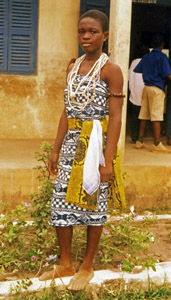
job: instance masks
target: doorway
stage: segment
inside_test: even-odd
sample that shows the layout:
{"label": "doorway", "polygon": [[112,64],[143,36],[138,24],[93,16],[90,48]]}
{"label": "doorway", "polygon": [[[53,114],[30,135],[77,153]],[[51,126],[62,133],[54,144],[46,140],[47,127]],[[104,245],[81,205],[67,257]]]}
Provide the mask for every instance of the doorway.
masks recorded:
{"label": "doorway", "polygon": [[[156,1],[156,3],[132,3],[132,18],[131,31],[130,54],[130,64],[133,59],[137,58],[137,51],[141,44],[148,46],[148,48],[152,48],[151,43],[152,37],[155,33],[159,33],[163,35],[165,39],[165,47],[164,51],[167,55],[169,59],[171,66],[171,2],[165,0],[160,1]],[[130,103],[128,100],[127,113],[127,135],[130,135],[130,126],[131,118]],[[146,136],[152,136],[152,126],[151,122],[148,122],[146,132]],[[167,101],[171,102],[171,84],[168,82],[167,91]],[[162,123],[162,135],[166,135],[166,115],[165,119]],[[128,93],[128,99],[129,97],[129,91]]]}

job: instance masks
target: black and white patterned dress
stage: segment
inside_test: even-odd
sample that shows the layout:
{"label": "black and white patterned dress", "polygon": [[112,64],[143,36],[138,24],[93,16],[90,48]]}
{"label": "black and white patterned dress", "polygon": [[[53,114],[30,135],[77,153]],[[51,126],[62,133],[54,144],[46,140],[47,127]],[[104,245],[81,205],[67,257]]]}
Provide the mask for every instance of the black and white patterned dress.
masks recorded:
{"label": "black and white patterned dress", "polygon": [[[104,182],[100,184],[98,204],[97,210],[87,210],[76,205],[65,202],[65,198],[67,190],[67,186],[69,181],[73,161],[75,154],[80,133],[80,130],[71,130],[69,129],[66,134],[63,141],[61,149],[61,155],[58,172],[51,205],[51,225],[64,227],[74,225],[91,225],[95,226],[102,225],[106,222],[107,216],[107,209],[108,201],[107,203],[108,193],[108,183]],[[68,101],[67,86],[64,91],[64,99],[67,116],[67,118],[77,118],[83,120],[98,120],[102,119],[106,115],[108,115],[109,107],[108,99],[107,95],[108,91],[108,84],[98,78],[96,81],[96,87],[94,100],[83,109],[84,110],[79,109],[79,105],[74,104],[74,109],[70,107]],[[74,101],[75,100],[80,103],[83,103],[87,100],[81,95],[75,97]],[[84,75],[77,75],[74,83],[76,87]],[[92,91],[90,91],[90,97],[92,97]],[[85,85],[88,84],[88,79],[85,83]]]}

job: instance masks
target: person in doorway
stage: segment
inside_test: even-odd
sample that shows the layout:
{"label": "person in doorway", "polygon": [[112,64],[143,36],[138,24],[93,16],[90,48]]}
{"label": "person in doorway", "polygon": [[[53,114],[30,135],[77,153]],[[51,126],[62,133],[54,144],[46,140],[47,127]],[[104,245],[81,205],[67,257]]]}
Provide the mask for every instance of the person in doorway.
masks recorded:
{"label": "person in doorway", "polygon": [[134,59],[131,63],[129,70],[129,89],[130,93],[129,98],[130,109],[131,117],[131,138],[130,143],[135,144],[138,139],[139,135],[139,129],[140,121],[138,118],[141,106],[142,91],[143,91],[144,86],[144,82],[141,73],[136,73],[133,71],[137,65],[141,60],[141,59],[145,54],[149,53],[149,49],[147,46],[143,45],[139,47],[138,46],[137,54],[137,58]]}
{"label": "person in doorway", "polygon": [[142,73],[143,78],[145,85],[143,90],[142,99],[142,104],[139,116],[140,121],[141,120],[140,124],[139,137],[136,143],[136,148],[140,149],[144,147],[143,138],[146,125],[146,120],[151,120],[153,125],[154,140],[154,144],[152,146],[151,151],[167,152],[168,151],[165,147],[160,140],[161,124],[160,124],[163,119],[164,110],[165,92],[165,82],[167,78],[171,81],[171,70],[167,56],[161,51],[164,47],[164,38],[161,34],[157,34],[153,36],[152,43],[153,49],[150,53],[146,54],[135,68],[134,72],[138,73]]}
{"label": "person in doorway", "polygon": [[[122,88],[123,90],[123,77],[119,66],[113,64],[108,61],[108,57],[102,50],[103,44],[108,38],[108,20],[105,14],[96,10],[89,10],[80,17],[78,27],[78,36],[80,45],[85,53],[68,67],[67,85],[64,91],[64,98],[65,108],[62,113],[59,124],[56,138],[49,162],[49,171],[51,175],[57,174],[57,177],[52,200],[51,209],[51,225],[55,225],[60,248],[60,262],[52,271],[46,272],[40,276],[39,280],[46,280],[64,276],[70,276],[74,275],[69,284],[67,289],[78,290],[83,289],[94,276],[93,267],[93,259],[98,246],[103,227],[107,219],[107,208],[112,206],[114,195],[116,207],[125,207],[125,198],[121,173],[119,168],[119,164],[117,150],[117,145],[120,133],[123,99]],[[72,260],[72,243],[73,225],[87,225],[87,245],[84,259],[77,273]],[[61,152],[58,171],[57,164],[59,157],[59,152]],[[109,120],[107,124],[106,115],[109,115]],[[113,185],[114,190],[111,189]]]}

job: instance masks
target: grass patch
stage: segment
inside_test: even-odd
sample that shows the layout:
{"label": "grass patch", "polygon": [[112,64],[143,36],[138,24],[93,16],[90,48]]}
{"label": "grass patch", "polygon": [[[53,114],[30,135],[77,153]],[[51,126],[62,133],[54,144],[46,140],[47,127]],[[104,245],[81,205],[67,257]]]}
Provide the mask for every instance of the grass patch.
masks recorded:
{"label": "grass patch", "polygon": [[[158,288],[149,283],[148,291],[141,289],[137,289],[125,291],[125,284],[123,280],[110,280],[112,281],[107,281],[100,286],[101,287],[91,286],[81,291],[70,291],[64,288],[62,290],[56,287],[53,280],[49,289],[44,289],[38,292],[30,293],[29,292],[21,293],[19,285],[15,291],[15,295],[12,295],[5,298],[7,300],[39,300],[37,299],[46,300],[79,300],[112,300],[112,299],[119,300],[144,300],[151,299],[158,300],[171,299],[171,288],[165,283],[162,287]],[[22,284],[27,288],[27,283]]]}

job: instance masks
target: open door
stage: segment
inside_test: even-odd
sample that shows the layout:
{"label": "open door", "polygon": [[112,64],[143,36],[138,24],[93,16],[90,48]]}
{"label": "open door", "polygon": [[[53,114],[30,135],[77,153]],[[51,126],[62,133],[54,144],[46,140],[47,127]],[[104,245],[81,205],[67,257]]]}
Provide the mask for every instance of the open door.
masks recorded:
{"label": "open door", "polygon": [[[168,82],[167,94],[166,111],[166,135],[167,137],[171,137],[171,83],[169,80]],[[170,31],[170,35],[169,52],[169,62],[171,66],[171,7],[169,10],[169,19]]]}
{"label": "open door", "polygon": [[[136,56],[136,52],[139,45],[144,44],[151,48],[151,42],[152,36],[156,33],[160,33],[164,35],[165,39],[165,49],[169,57],[170,65],[171,67],[171,0],[133,0],[132,7],[132,21],[131,28],[130,59],[130,63]],[[171,121],[168,116],[169,114],[171,117],[171,84],[169,81],[167,91],[167,113],[166,118],[167,122],[165,121],[163,125],[163,131],[164,135],[170,126],[169,132],[171,136]],[[128,101],[127,124],[127,134],[129,134],[130,113],[129,112],[129,101]],[[152,134],[152,129],[149,123],[149,129],[147,128],[147,136]]]}

